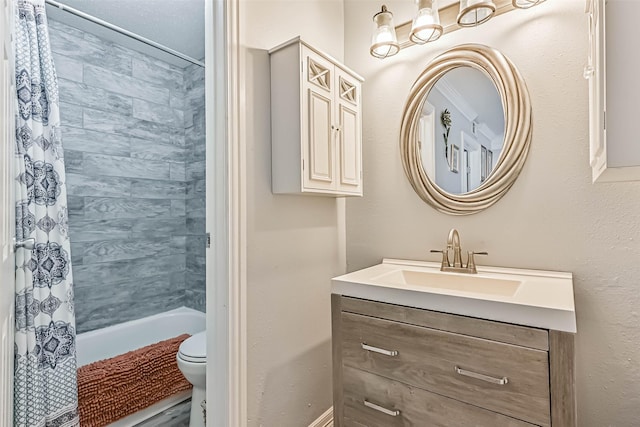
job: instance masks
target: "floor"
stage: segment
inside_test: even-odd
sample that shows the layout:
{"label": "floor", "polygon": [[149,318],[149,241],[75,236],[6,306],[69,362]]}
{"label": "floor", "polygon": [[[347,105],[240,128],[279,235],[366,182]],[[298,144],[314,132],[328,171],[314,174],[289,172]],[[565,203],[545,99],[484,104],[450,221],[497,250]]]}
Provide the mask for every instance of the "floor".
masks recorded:
{"label": "floor", "polygon": [[135,427],[188,427],[189,423],[191,406],[191,400],[189,399],[141,423],[136,425]]}

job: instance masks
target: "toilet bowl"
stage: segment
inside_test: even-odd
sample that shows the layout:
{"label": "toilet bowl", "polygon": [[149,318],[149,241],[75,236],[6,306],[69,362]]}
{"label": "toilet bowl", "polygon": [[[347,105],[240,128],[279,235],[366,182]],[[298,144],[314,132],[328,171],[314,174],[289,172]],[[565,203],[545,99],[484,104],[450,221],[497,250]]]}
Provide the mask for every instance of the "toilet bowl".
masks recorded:
{"label": "toilet bowl", "polygon": [[178,367],[187,380],[193,385],[189,427],[205,427],[205,422],[204,403],[206,396],[206,330],[193,335],[182,343],[176,356]]}

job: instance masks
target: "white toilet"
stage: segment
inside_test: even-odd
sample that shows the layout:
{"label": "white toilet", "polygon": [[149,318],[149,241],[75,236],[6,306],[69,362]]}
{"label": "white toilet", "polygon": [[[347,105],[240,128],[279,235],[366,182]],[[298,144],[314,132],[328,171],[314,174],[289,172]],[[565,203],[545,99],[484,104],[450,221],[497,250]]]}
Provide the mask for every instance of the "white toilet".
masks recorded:
{"label": "white toilet", "polygon": [[193,386],[190,419],[189,427],[205,427],[205,422],[204,403],[206,396],[206,330],[193,335],[184,341],[180,346],[176,357],[178,366],[184,376]]}

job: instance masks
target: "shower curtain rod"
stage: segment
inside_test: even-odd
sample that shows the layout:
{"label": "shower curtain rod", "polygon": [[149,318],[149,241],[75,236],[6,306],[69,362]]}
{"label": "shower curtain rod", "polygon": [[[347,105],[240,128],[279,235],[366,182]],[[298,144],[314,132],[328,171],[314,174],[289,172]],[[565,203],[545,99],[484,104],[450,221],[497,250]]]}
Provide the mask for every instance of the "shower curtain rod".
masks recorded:
{"label": "shower curtain rod", "polygon": [[117,32],[121,34],[139,41],[145,44],[163,51],[186,61],[204,68],[205,64],[202,62],[156,42],[120,27],[98,18],[54,0],[45,0],[46,3],[61,10],[69,13]]}

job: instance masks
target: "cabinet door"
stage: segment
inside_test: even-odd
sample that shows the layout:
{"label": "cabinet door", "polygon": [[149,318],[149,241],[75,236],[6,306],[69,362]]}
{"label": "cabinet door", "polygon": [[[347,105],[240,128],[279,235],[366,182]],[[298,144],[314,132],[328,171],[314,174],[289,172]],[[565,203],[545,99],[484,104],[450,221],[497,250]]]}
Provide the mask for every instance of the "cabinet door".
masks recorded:
{"label": "cabinet door", "polygon": [[360,82],[336,67],[336,98],[337,148],[336,159],[338,170],[337,192],[344,193],[362,194],[362,173],[361,156],[362,148],[361,121]]}
{"label": "cabinet door", "polygon": [[334,93],[334,65],[307,48],[302,48],[303,66],[302,103],[303,107],[302,120],[303,170],[303,190],[335,190],[336,177],[335,158],[335,128],[333,124],[334,107],[333,103]]}

